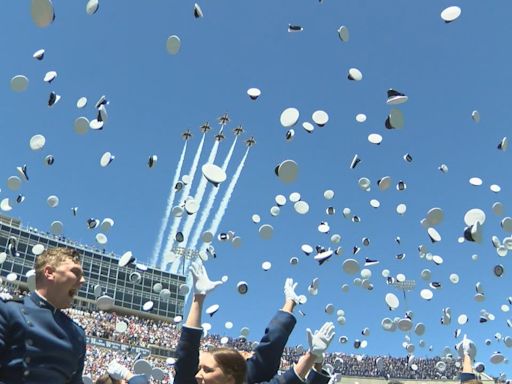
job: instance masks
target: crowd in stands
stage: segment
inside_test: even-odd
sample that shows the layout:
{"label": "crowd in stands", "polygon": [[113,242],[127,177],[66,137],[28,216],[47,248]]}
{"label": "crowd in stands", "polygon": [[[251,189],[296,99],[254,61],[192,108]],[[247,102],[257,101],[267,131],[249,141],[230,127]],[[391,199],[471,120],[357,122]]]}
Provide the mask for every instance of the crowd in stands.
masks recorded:
{"label": "crowd in stands", "polygon": [[[83,375],[91,377],[94,381],[98,377],[106,373],[106,369],[111,361],[115,360],[126,367],[132,367],[136,360],[137,355],[119,351],[114,351],[110,349],[103,348],[91,345],[87,345],[87,358],[85,364]],[[172,383],[173,368],[167,364],[165,359],[163,359],[152,356],[143,358],[152,364],[153,368],[159,368],[169,373],[162,381],[157,381],[150,379],[150,383],[155,383],[168,384]]]}
{"label": "crowd in stands", "polygon": [[[152,345],[172,350],[176,348],[180,333],[179,326],[174,323],[141,318],[134,316],[123,316],[108,312],[70,309],[66,312],[85,329],[86,335],[105,339],[132,346],[148,348]],[[432,380],[444,378],[452,379],[458,376],[460,368],[456,366],[454,359],[446,361],[446,368],[442,373],[436,367],[436,363],[440,361],[440,357],[428,358],[420,358],[416,357],[411,362],[407,357],[376,356],[350,355],[336,352],[327,355],[326,362],[333,367],[333,373],[345,376],[378,377],[401,379],[415,379]],[[136,354],[114,351],[89,345],[84,375],[90,375],[94,379],[103,373],[108,362],[115,358],[119,360],[124,366],[132,366]],[[225,344],[226,339],[212,333],[202,339],[202,349],[223,346],[229,346],[239,350],[250,351],[254,348],[255,343],[241,338],[228,338]],[[301,346],[286,348],[282,358],[281,370],[285,370],[297,361],[303,350]],[[161,359],[150,357],[156,367],[162,368],[166,373],[173,369],[166,363],[165,358]],[[6,297],[17,296],[22,296],[25,292],[15,291],[9,291],[5,286],[0,288],[0,296]],[[125,332],[116,332],[116,324],[119,320],[124,322],[129,326]],[[380,357],[384,359],[383,370],[378,370],[376,361]],[[163,383],[173,382],[167,378]]]}

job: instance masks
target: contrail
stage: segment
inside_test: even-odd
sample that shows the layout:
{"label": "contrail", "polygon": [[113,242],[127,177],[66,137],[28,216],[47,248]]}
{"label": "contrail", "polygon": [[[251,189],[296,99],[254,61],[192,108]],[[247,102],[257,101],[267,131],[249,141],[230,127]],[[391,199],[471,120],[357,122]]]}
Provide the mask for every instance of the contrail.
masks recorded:
{"label": "contrail", "polygon": [[[182,247],[187,247],[188,237],[190,233],[196,217],[197,217],[197,213],[188,216],[185,222],[183,233],[185,240]],[[202,176],[194,198],[198,205],[200,206],[203,197],[208,183],[207,179]],[[215,140],[215,141],[210,154],[208,158],[207,163],[213,164],[219,147],[220,140]]]}
{"label": "contrail", "polygon": [[[243,168],[250,149],[250,146],[246,151],[228,187],[221,202],[212,222],[211,226],[209,230],[214,236],[218,228],[229,203],[232,194],[239,178]],[[207,245],[203,243],[202,249],[206,249]]]}
{"label": "contrail", "polygon": [[[205,209],[202,211],[199,223],[195,230],[189,247],[194,249],[203,230],[205,224],[209,216],[211,210],[215,201],[219,189],[218,187],[212,189],[209,196]],[[226,157],[222,166],[223,171],[226,171],[234,151],[238,136],[235,136],[235,139]]]}
{"label": "contrail", "polygon": [[[203,146],[206,134],[203,134],[201,141],[194,157],[192,165],[189,173],[190,179],[191,177],[190,183],[187,184],[183,190],[183,195],[186,199],[190,191],[197,168],[202,151]],[[173,221],[169,234],[167,238],[167,242],[164,251],[161,264],[161,269],[165,270],[166,259],[167,253],[171,250],[177,230],[181,222],[181,217],[176,217]]]}
{"label": "contrail", "polygon": [[151,261],[151,265],[155,266],[158,260],[162,245],[163,237],[168,224],[170,215],[173,205],[176,193],[176,189],[174,187],[178,181],[180,176],[183,163],[187,147],[188,142],[186,139],[175,173],[174,178],[172,182],[171,188],[171,192],[167,200],[167,204],[165,212],[163,217],[158,235],[156,244],[155,244]]}

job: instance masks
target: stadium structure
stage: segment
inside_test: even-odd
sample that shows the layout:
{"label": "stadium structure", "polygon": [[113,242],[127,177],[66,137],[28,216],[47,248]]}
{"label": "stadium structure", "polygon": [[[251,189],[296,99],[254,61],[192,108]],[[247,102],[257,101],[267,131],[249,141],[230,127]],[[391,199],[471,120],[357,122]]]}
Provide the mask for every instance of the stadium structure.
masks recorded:
{"label": "stadium structure", "polygon": [[[19,219],[0,215],[0,251],[5,250],[5,260],[0,266],[0,273],[5,283],[15,288],[26,289],[28,282],[27,273],[34,268],[35,255],[32,251],[33,246],[40,244],[46,248],[57,247],[64,247],[76,249],[81,255],[83,268],[86,281],[82,286],[75,299],[75,305],[80,308],[93,310],[97,310],[96,305],[97,298],[102,295],[108,295],[114,299],[114,306],[112,310],[118,313],[131,315],[158,320],[168,320],[182,314],[184,305],[185,296],[180,293],[180,285],[185,284],[186,277],[170,273],[155,268],[133,263],[123,267],[118,264],[119,257],[112,253],[108,253],[104,250],[78,243],[59,235],[39,231],[35,228],[23,226]],[[151,300],[153,304],[151,311],[143,311],[143,304]],[[15,242],[15,250],[7,245],[11,242]],[[166,294],[161,294],[164,289]]]}

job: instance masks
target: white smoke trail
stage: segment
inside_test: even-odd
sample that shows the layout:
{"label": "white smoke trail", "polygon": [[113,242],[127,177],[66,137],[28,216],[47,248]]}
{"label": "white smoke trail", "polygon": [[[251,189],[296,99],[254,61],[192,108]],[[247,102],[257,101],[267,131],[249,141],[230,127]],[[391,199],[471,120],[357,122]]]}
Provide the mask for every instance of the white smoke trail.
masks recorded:
{"label": "white smoke trail", "polygon": [[161,250],[163,239],[164,234],[168,224],[171,211],[174,201],[176,193],[176,189],[174,187],[178,181],[180,176],[187,147],[188,140],[186,140],[180,157],[178,163],[172,183],[171,187],[171,191],[169,196],[167,200],[167,204],[166,208],[161,224],[156,243],[154,247],[151,261],[151,265],[154,266],[156,265]]}
{"label": "white smoke trail", "polygon": [[[197,212],[196,214],[190,215],[187,218],[182,232],[184,236],[185,240],[182,247],[187,247],[188,239],[190,233],[193,225],[197,216]],[[201,177],[201,179],[194,198],[198,205],[200,206],[203,197],[207,187],[208,182],[205,177]],[[208,158],[207,163],[213,164],[215,160],[219,145],[220,141],[219,140],[215,140],[212,150]]]}
{"label": "white smoke trail", "polygon": [[[229,203],[232,194],[234,190],[243,168],[250,149],[250,147],[248,147],[235,173],[232,178],[227,190],[226,191],[217,211],[215,215],[209,230],[214,236],[221,222]],[[203,243],[202,250],[206,249],[207,245]]]}
{"label": "white smoke trail", "polygon": [[[201,214],[200,220],[195,230],[191,241],[189,245],[190,248],[194,249],[203,230],[205,224],[209,216],[210,212],[212,208],[219,190],[219,187],[212,189],[208,198],[207,204]],[[226,171],[234,151],[238,136],[235,136],[235,139],[226,157],[222,166],[223,171]]]}
{"label": "white smoke trail", "polygon": [[[178,217],[173,220],[172,226],[169,232],[161,263],[161,269],[165,270],[167,262],[166,258],[168,254],[172,247],[177,230],[181,222],[181,217]],[[194,157],[192,165],[189,173],[190,179],[191,177],[190,183],[187,184],[183,190],[183,195],[185,199],[190,191],[197,168],[202,151],[206,134],[203,134],[201,141]]]}

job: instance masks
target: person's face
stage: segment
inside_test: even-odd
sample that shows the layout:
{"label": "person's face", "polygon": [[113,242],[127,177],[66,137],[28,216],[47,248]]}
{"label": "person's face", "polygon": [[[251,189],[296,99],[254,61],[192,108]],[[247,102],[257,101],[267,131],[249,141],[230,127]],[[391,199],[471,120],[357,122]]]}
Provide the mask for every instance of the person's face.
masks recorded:
{"label": "person's face", "polygon": [[70,259],[67,259],[56,267],[49,266],[45,267],[45,272],[47,279],[52,281],[51,289],[48,290],[46,298],[52,305],[59,309],[68,308],[71,304],[75,295],[79,290],[81,286],[85,281],[81,265]]}
{"label": "person's face", "polygon": [[212,354],[207,352],[200,353],[199,365],[199,369],[195,377],[198,384],[226,384],[233,383],[234,379],[229,375],[225,375],[224,373],[215,360]]}

